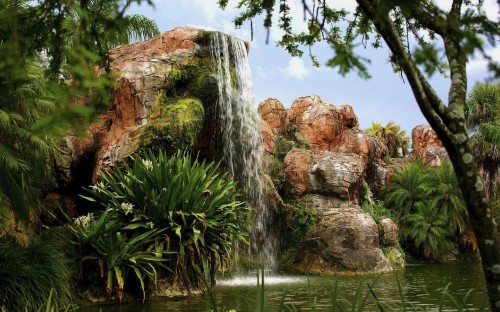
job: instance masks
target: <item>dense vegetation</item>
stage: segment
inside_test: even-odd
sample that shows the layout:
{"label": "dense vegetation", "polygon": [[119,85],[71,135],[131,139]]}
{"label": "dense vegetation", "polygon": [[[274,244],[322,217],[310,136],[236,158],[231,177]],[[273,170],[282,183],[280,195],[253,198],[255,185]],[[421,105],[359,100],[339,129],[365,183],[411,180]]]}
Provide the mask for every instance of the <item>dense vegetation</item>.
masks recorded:
{"label": "dense vegetation", "polygon": [[51,306],[56,309],[67,306],[71,303],[72,294],[70,286],[70,272],[66,263],[66,259],[60,251],[49,242],[39,239],[33,239],[25,245],[21,245],[12,239],[2,238],[0,242],[0,309],[3,311],[36,311],[45,304],[51,295]]}
{"label": "dense vegetation", "polygon": [[[156,282],[160,268],[160,277],[167,278],[171,283],[189,290],[193,288],[199,289],[215,282],[215,274],[220,270],[227,269],[232,259],[232,248],[235,241],[245,242],[247,228],[242,222],[244,209],[236,199],[239,194],[235,183],[225,174],[218,173],[218,164],[199,161],[179,152],[174,157],[167,157],[161,150],[158,155],[148,152],[142,157],[133,157],[131,165],[123,164],[100,174],[102,181],[90,187],[88,200],[98,203],[103,210],[76,219],[67,225],[73,234],[72,243],[77,245],[80,252],[81,262],[88,261],[93,263],[90,269],[96,272],[102,270],[101,276],[105,278],[105,289],[108,299],[115,290],[119,301],[123,299],[126,275],[134,274],[144,295],[146,289],[144,281],[145,276]],[[91,272],[83,272],[87,275],[96,275]]]}

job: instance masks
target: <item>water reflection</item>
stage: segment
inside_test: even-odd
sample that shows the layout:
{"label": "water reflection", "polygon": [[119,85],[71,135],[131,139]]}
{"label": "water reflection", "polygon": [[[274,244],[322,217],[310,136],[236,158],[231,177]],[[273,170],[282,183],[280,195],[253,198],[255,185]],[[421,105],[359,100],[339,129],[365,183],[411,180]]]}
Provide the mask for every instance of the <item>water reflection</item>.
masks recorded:
{"label": "water reflection", "polygon": [[[484,281],[479,264],[429,264],[425,265],[413,265],[393,274],[358,276],[320,277],[286,276],[265,277],[265,284],[266,303],[270,311],[277,311],[280,304],[290,307],[290,311],[311,311],[314,304],[317,311],[331,311],[334,285],[336,280],[338,284],[337,301],[346,308],[355,303],[357,307],[366,299],[366,305],[364,311],[377,311],[378,309],[372,295],[366,295],[369,291],[367,284],[372,285],[373,293],[387,306],[400,310],[401,299],[397,282],[398,278],[407,304],[432,311],[438,311],[443,298],[443,290],[449,283],[448,292],[453,295],[459,300],[465,300],[470,311],[478,311],[486,296]],[[256,311],[259,300],[256,285],[256,276],[247,277],[221,281],[215,292],[215,297],[219,309],[229,310],[234,309],[239,312]],[[122,312],[141,311],[149,312],[158,311],[209,311],[208,298],[194,297],[180,300],[155,300],[149,301],[145,304],[130,304],[117,307],[86,308],[79,311],[101,311],[105,312],[118,311]],[[443,311],[456,311],[455,305],[445,295]],[[466,295],[472,289],[471,294]]]}

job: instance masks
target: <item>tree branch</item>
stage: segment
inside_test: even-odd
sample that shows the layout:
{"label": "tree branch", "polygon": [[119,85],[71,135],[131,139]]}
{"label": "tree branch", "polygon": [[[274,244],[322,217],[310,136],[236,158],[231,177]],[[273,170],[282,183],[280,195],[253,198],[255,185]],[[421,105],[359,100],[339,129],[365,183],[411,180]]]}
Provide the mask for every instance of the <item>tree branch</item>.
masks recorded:
{"label": "tree branch", "polygon": [[453,135],[443,121],[446,117],[446,107],[442,102],[428,83],[420,71],[407,52],[400,38],[396,29],[389,16],[380,14],[380,7],[376,0],[356,0],[362,11],[371,19],[377,30],[382,36],[402,69],[406,75],[418,104],[422,112],[432,126],[440,137],[452,138]]}

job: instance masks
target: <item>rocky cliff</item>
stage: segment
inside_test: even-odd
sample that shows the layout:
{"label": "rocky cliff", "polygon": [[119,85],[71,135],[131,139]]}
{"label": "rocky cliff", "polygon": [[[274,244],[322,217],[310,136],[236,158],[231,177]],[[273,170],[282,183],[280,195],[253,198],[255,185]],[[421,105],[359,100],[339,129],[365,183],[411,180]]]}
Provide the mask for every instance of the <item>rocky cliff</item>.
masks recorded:
{"label": "rocky cliff", "polygon": [[[386,239],[383,231],[381,237],[379,226],[369,214],[363,212],[359,205],[359,190],[363,181],[368,181],[376,189],[383,188],[393,171],[382,159],[388,155],[387,147],[376,137],[360,130],[358,120],[351,106],[347,105],[336,106],[325,101],[316,94],[296,99],[287,110],[278,99],[271,98],[260,103],[258,110],[263,120],[261,130],[264,148],[267,153],[267,163],[283,175],[283,185],[282,194],[288,202],[316,211],[316,225],[308,232],[291,258],[287,263],[285,269],[302,273],[325,274],[336,274],[340,272],[385,272],[392,271],[392,266],[381,249],[382,244],[389,246],[395,245],[394,230],[397,238],[397,226],[392,223]],[[380,229],[385,228],[380,223]]]}

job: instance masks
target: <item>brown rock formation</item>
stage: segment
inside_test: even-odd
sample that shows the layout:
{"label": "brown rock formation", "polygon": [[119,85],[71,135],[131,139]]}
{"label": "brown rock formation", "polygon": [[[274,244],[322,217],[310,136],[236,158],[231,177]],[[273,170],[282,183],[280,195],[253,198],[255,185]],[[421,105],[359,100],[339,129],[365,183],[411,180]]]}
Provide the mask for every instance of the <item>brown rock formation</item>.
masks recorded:
{"label": "brown rock formation", "polygon": [[272,154],[274,152],[274,148],[276,141],[276,139],[274,135],[273,130],[265,120],[261,120],[261,124],[260,131],[262,139],[262,146],[264,150],[268,153]]}
{"label": "brown rock formation", "polygon": [[351,201],[358,202],[358,190],[363,180],[364,168],[364,164],[360,156],[352,154],[335,153],[327,151],[316,152],[312,151],[293,148],[284,159],[283,168],[285,179],[285,190],[293,197],[298,197],[305,194],[320,194]]}
{"label": "brown rock formation", "polygon": [[[289,266],[291,270],[302,273],[329,275],[345,272],[392,272],[392,266],[380,248],[378,227],[372,217],[362,211],[358,206],[349,205],[339,206],[337,201],[324,198],[318,199],[308,199],[312,203],[322,203],[319,207],[312,207],[318,212],[317,225],[307,235],[302,242],[299,250],[295,255]],[[322,197],[317,195],[307,195],[317,197]]]}
{"label": "brown rock formation", "polygon": [[421,159],[424,165],[435,166],[439,166],[441,160],[449,157],[441,141],[438,137],[434,130],[428,125],[417,125],[412,131],[412,157]]}
{"label": "brown rock formation", "polygon": [[287,132],[288,128],[287,111],[283,105],[280,101],[274,98],[268,98],[260,103],[258,107],[258,113],[261,117],[270,127],[275,133],[280,134],[284,134]]}
{"label": "brown rock formation", "polygon": [[317,95],[311,95],[307,96],[301,97],[295,100],[292,104],[290,109],[287,114],[288,122],[297,125],[301,122],[302,114],[311,106],[322,102],[324,101]]}
{"label": "brown rock formation", "polygon": [[396,223],[390,219],[388,218],[384,218],[379,221],[379,224],[381,228],[383,243],[387,246],[393,246],[396,244],[398,237],[398,227]]}
{"label": "brown rock formation", "polygon": [[[185,127],[186,132],[195,131],[180,140],[196,140],[197,130],[200,134],[197,142],[189,142],[204,147],[209,146],[205,137],[211,134],[211,129],[216,128],[213,122],[204,126],[204,114],[203,107],[209,103],[202,103],[196,96],[188,101],[176,103],[165,103],[170,100],[162,96],[170,86],[167,78],[172,71],[180,71],[186,68],[195,68],[197,63],[206,62],[206,43],[203,39],[205,31],[189,27],[182,27],[169,31],[149,40],[115,48],[109,52],[112,61],[110,69],[118,75],[117,87],[114,91],[112,103],[109,111],[99,117],[100,122],[89,126],[85,138],[68,135],[64,139],[63,147],[74,163],[70,164],[60,162],[60,170],[65,172],[61,174],[67,181],[67,172],[84,157],[94,158],[84,170],[90,170],[95,181],[97,172],[132,154],[141,148],[154,144],[155,140],[170,140],[173,133],[169,133],[173,126],[168,124],[178,119],[182,120],[178,127]],[[200,74],[192,83],[201,89],[213,89],[214,82]],[[184,142],[177,140],[178,145],[185,146]],[[163,106],[167,104],[171,105],[168,109]],[[213,88],[206,88],[208,84]],[[203,125],[204,131],[200,131]]]}

